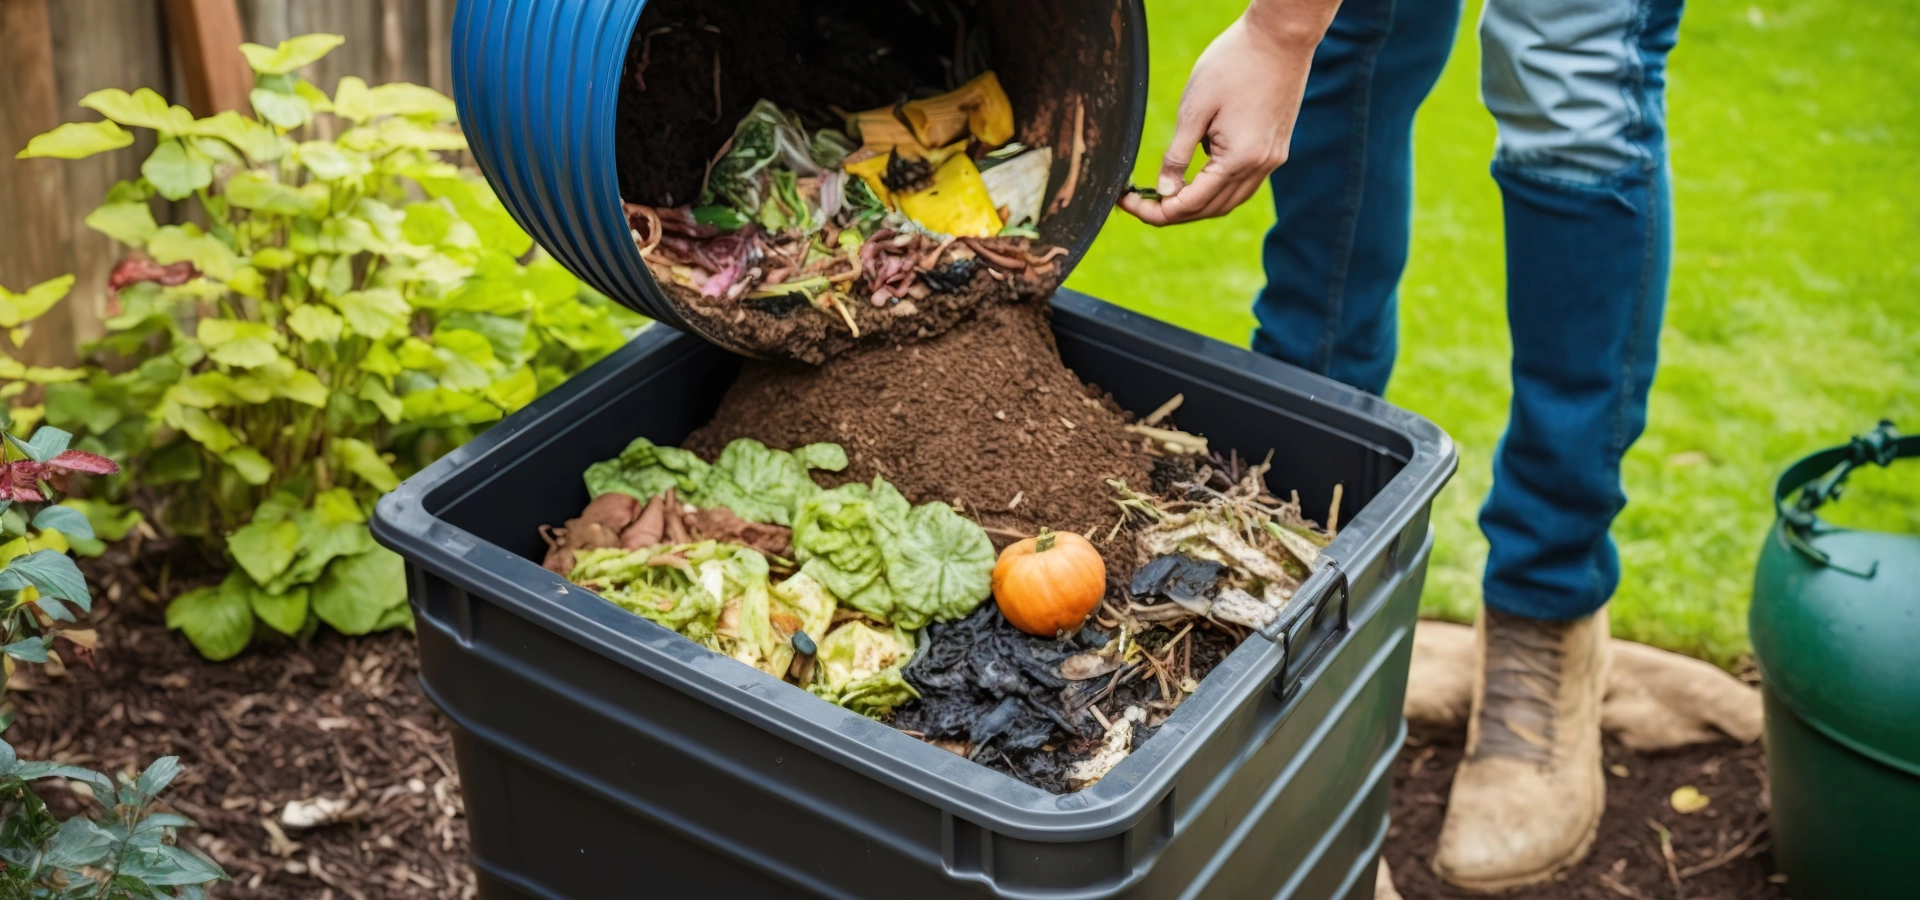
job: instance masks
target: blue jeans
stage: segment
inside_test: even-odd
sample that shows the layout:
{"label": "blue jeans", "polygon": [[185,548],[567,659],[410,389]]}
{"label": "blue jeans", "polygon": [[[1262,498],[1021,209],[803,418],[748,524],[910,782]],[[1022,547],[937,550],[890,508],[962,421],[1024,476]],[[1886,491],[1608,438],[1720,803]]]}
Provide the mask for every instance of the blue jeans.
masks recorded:
{"label": "blue jeans", "polygon": [[[1664,122],[1664,62],[1675,41],[1682,0],[1488,0],[1481,22],[1483,97],[1499,128],[1492,174],[1503,195],[1513,395],[1507,431],[1496,453],[1493,486],[1479,520],[1491,546],[1482,590],[1487,604],[1504,612],[1559,621],[1584,616],[1607,602],[1619,581],[1619,560],[1607,530],[1626,502],[1620,481],[1620,459],[1644,428],[1671,257],[1671,211]],[[1267,284],[1256,299],[1255,349],[1377,394],[1388,384],[1397,347],[1397,285],[1409,252],[1413,117],[1444,67],[1460,14],[1459,0],[1345,0],[1316,56],[1288,162],[1271,176],[1278,222],[1263,243]]]}

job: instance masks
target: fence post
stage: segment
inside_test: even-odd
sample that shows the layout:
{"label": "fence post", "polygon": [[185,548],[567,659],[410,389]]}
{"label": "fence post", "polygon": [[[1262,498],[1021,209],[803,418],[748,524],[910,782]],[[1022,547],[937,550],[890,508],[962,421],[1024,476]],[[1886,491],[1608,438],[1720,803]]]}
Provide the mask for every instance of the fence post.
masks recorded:
{"label": "fence post", "polygon": [[[7,238],[0,242],[0,284],[17,291],[70,271],[69,239],[71,231],[62,161],[51,159],[14,160],[32,137],[59,126],[58,93],[48,0],[0,0],[0,86],[4,86],[5,99],[0,105],[0,209],[30,212],[32,220],[11,222],[6,227]],[[75,304],[68,302],[56,307],[37,322],[31,338],[17,355],[30,364],[70,364],[75,361],[74,330],[69,311]]]}
{"label": "fence post", "polygon": [[252,87],[252,74],[238,47],[243,40],[240,14],[235,0],[167,0],[165,5],[169,27],[179,51],[192,111],[202,117],[229,110],[245,111],[248,107],[248,95]]}

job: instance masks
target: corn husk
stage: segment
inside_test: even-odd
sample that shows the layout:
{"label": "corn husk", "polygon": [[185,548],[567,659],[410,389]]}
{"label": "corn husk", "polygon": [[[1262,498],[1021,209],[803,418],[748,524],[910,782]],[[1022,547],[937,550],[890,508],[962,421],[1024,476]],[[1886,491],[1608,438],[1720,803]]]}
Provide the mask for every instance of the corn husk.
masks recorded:
{"label": "corn husk", "polygon": [[997,146],[1011,140],[1014,135],[1014,124],[1011,104],[994,73],[988,70],[955,90],[938,96],[910,102],[901,107],[901,113],[921,145],[929,147],[945,145],[970,134],[987,146]]}
{"label": "corn husk", "polygon": [[1003,224],[978,170],[966,154],[954,153],[936,169],[933,185],[925,190],[897,196],[900,211],[917,223],[934,232],[961,237],[990,237],[999,233]]}

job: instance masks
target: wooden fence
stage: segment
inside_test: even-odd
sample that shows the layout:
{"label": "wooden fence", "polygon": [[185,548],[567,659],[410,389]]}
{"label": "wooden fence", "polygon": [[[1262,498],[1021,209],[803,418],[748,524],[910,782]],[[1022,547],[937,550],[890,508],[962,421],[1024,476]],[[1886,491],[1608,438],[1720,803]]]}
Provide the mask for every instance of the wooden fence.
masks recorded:
{"label": "wooden fence", "polygon": [[348,42],[303,74],[331,94],[341,76],[357,75],[372,83],[411,81],[449,92],[448,40],[455,0],[0,0],[0,285],[16,290],[71,271],[78,279],[72,295],[37,323],[23,355],[34,363],[72,363],[79,343],[101,336],[105,282],[120,250],[81,222],[116,181],[139,177],[139,166],[152,147],[151,132],[130,148],[80,161],[13,159],[30,138],[64,122],[96,120],[99,116],[76,105],[83,96],[98,89],[150,87],[202,115],[244,103],[247,74],[234,42],[233,11],[237,9],[239,38],[270,46],[287,37],[314,32],[341,33]]}

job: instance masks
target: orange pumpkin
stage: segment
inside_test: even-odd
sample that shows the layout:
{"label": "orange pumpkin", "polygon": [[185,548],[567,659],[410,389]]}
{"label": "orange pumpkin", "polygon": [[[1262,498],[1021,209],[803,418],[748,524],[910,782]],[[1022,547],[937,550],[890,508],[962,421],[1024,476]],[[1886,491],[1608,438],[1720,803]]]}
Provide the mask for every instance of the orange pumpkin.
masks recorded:
{"label": "orange pumpkin", "polygon": [[1100,602],[1106,588],[1106,569],[1098,552],[1084,537],[1070,532],[1058,533],[1043,528],[1039,536],[1018,541],[1001,552],[991,577],[992,588],[999,609],[1010,622],[1025,633],[1048,637],[1079,628]]}

